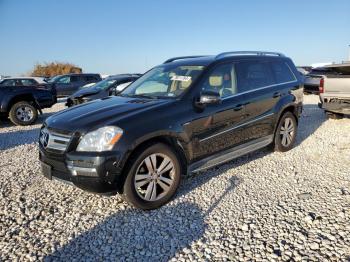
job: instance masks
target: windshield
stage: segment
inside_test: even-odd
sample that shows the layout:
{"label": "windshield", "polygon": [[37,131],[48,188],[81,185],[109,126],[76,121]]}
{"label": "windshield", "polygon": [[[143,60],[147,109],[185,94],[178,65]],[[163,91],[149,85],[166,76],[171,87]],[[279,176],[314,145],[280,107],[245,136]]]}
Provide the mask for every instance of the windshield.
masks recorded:
{"label": "windshield", "polygon": [[151,98],[166,97],[176,97],[182,94],[186,90],[190,87],[190,86],[201,73],[205,66],[182,66],[172,67],[168,65],[163,65],[165,66],[160,66],[153,69],[148,72],[133,83],[122,92],[121,93],[122,96],[146,96]]}
{"label": "windshield", "polygon": [[103,80],[99,82],[92,86],[92,88],[94,88],[100,90],[105,90],[107,89],[117,81],[117,80],[110,79],[107,79]]}

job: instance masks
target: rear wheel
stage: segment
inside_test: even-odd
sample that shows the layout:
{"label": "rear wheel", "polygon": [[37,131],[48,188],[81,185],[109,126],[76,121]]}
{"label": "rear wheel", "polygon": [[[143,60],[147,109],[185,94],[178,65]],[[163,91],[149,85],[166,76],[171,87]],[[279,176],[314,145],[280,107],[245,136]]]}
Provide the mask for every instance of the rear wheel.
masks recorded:
{"label": "rear wheel", "polygon": [[281,118],[279,122],[275,133],[274,142],[274,149],[275,151],[284,152],[290,150],[293,146],[295,142],[297,131],[297,122],[295,116],[290,112],[286,112]]}
{"label": "rear wheel", "polygon": [[37,120],[38,116],[38,112],[36,108],[31,104],[30,103],[25,101],[22,101],[15,104],[11,107],[9,115],[11,122],[15,124],[15,125],[19,125],[23,126],[32,124]]}
{"label": "rear wheel", "polygon": [[158,208],[168,202],[172,198],[176,191],[180,182],[181,170],[180,164],[177,156],[167,145],[158,143],[160,144],[155,144],[136,154],[130,161],[131,165],[128,171],[127,177],[123,189],[123,195],[125,200],[137,207],[145,210]]}

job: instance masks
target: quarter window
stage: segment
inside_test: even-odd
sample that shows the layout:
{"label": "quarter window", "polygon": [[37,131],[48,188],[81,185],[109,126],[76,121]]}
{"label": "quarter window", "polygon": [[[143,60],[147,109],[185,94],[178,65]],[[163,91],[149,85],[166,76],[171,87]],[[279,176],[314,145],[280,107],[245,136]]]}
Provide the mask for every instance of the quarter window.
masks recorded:
{"label": "quarter window", "polygon": [[204,81],[202,85],[202,90],[214,91],[219,93],[221,98],[224,98],[233,95],[237,93],[236,78],[235,72],[233,64],[224,64],[216,67],[209,75]]}
{"label": "quarter window", "polygon": [[296,80],[294,75],[286,63],[281,61],[270,62],[271,66],[271,68],[277,83],[283,83],[292,81]]}
{"label": "quarter window", "polygon": [[249,61],[244,62],[240,62],[236,64],[237,79],[239,92],[243,92],[275,84],[273,76],[268,63],[263,62]]}

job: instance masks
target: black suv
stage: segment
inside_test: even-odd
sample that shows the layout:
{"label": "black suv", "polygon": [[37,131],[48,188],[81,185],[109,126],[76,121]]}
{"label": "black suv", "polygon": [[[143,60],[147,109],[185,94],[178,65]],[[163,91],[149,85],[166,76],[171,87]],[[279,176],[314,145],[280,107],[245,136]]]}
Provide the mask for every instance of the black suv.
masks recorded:
{"label": "black suv", "polygon": [[71,183],[85,190],[101,193],[121,193],[127,201],[139,208],[146,209],[157,208],[170,200],[177,190],[181,175],[209,168],[269,145],[278,151],[286,151],[292,148],[296,138],[298,119],[302,111],[303,82],[291,59],[279,53],[263,52],[228,52],[214,56],[180,57],[169,59],[165,63],[150,70],[116,96],[86,103],[55,114],[46,120],[41,130],[39,147],[43,174],[50,179],[54,178]]}
{"label": "black suv", "polygon": [[88,84],[92,83],[96,83],[102,80],[100,75],[98,74],[92,74],[83,73],[79,74],[73,74],[59,75],[52,78],[48,80],[48,83],[53,84],[57,92],[57,96],[68,96],[72,94],[78,90],[81,87]]}

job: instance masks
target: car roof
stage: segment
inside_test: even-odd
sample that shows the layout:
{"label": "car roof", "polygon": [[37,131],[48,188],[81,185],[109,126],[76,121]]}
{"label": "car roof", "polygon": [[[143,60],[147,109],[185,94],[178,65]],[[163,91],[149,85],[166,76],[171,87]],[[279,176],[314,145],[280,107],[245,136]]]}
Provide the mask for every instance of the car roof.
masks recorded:
{"label": "car roof", "polygon": [[141,74],[120,74],[116,75],[112,75],[106,78],[107,79],[114,79],[116,80],[126,78],[137,78],[141,76]]}
{"label": "car roof", "polygon": [[276,52],[254,51],[235,51],[233,52],[227,52],[221,53],[217,55],[197,56],[189,56],[177,57],[171,58],[165,61],[164,64],[179,65],[177,66],[186,65],[192,65],[207,66],[212,63],[217,62],[226,61],[230,61],[242,59],[286,59],[286,57],[281,53]]}
{"label": "car roof", "polygon": [[26,79],[33,79],[40,83],[45,83],[44,78],[42,77],[6,77],[8,78],[4,78],[0,80],[15,80],[19,79],[17,80]]}

